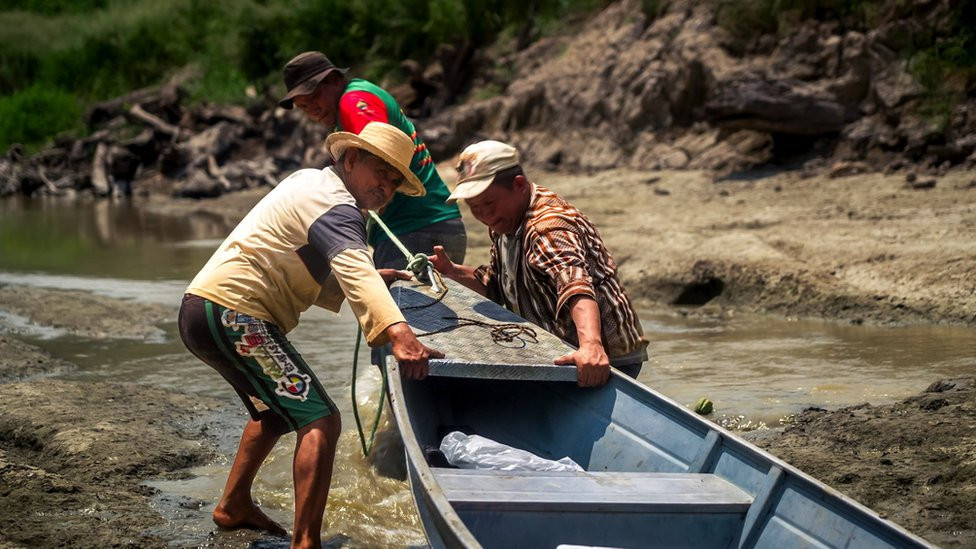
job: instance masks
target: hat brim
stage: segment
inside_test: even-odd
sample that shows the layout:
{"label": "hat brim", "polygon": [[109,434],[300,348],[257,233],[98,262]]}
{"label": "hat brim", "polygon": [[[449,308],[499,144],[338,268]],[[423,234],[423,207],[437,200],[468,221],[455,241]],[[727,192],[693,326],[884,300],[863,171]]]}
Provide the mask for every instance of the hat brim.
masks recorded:
{"label": "hat brim", "polygon": [[426,193],[426,189],[417,177],[409,168],[398,161],[379,148],[364,140],[359,135],[349,132],[334,132],[327,138],[326,145],[336,162],[340,159],[343,153],[350,147],[354,147],[365,150],[382,159],[401,173],[404,177],[404,182],[395,190],[405,195],[415,197],[423,197]]}
{"label": "hat brim", "polygon": [[454,190],[446,200],[447,203],[454,203],[460,200],[465,200],[476,197],[482,193],[490,186],[494,179],[495,173],[483,178],[465,181],[457,184]]}
{"label": "hat brim", "polygon": [[338,72],[343,75],[349,70],[345,68],[332,67],[310,77],[296,86],[285,95],[277,104],[284,109],[292,109],[294,105],[294,98],[303,95],[308,95],[314,92],[320,83],[332,72]]}

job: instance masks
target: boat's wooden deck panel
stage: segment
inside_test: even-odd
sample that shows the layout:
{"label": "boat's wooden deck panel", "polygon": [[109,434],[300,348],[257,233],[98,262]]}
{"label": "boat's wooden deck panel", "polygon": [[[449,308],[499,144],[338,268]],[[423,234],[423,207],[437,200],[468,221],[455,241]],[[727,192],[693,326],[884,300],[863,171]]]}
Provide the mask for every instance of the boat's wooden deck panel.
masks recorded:
{"label": "boat's wooden deck panel", "polygon": [[[430,376],[559,381],[577,381],[576,367],[572,365],[554,365],[552,360],[573,350],[555,336],[528,322],[504,308],[470,291],[453,281],[444,280],[447,291],[443,296],[433,293],[430,287],[414,281],[398,281],[391,286],[391,294],[409,324],[425,344],[445,353],[445,359],[431,361],[429,371]],[[504,324],[513,324],[533,331],[528,333],[511,330],[512,341],[494,341],[490,330]],[[471,324],[471,320],[482,324]]]}
{"label": "boat's wooden deck panel", "polygon": [[652,512],[673,513],[731,513],[744,514],[753,500],[750,496],[733,485],[713,475],[704,474],[632,473],[606,472],[513,472],[489,470],[431,469],[448,499],[459,510],[547,511],[648,513]]}

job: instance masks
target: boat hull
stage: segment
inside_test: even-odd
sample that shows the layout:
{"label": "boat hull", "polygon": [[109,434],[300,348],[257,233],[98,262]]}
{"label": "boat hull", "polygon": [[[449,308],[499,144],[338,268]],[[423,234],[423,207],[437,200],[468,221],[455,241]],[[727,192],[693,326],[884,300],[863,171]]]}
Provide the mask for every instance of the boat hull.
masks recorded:
{"label": "boat hull", "polygon": [[[393,409],[406,448],[409,476],[419,513],[432,547],[556,547],[560,545],[628,547],[730,547],[734,548],[835,547],[882,548],[929,547],[925,541],[847,497],[655,391],[614,370],[603,387],[582,388],[575,385],[575,367],[554,367],[551,359],[568,352],[565,343],[477,295],[449,282],[447,293],[434,296],[416,284],[398,283],[391,289],[410,326],[447,357],[432,361],[431,375],[423,380],[403,380],[394,359],[386,360]],[[427,459],[451,430],[478,435],[555,461],[567,456],[583,467],[583,472],[488,471],[432,466]],[[526,330],[508,330],[519,337],[492,340],[485,331],[500,323],[526,326]]]}
{"label": "boat hull", "polygon": [[[927,547],[926,542],[834,490],[653,391],[615,372],[605,387],[585,389],[566,382],[490,380],[432,377],[422,381],[399,380],[395,364],[391,364],[391,396],[407,449],[411,484],[424,525],[433,547],[555,547],[561,544],[627,547]],[[438,468],[428,465],[423,449],[437,446],[444,433],[457,428],[552,459],[568,456],[585,468],[582,479],[631,481],[636,495],[568,478],[561,480],[569,491],[546,498],[556,490],[538,488],[540,473],[520,473],[494,479],[487,472]],[[717,478],[734,489],[703,494],[696,488],[667,488],[647,475],[665,478],[681,475]],[[672,502],[653,502],[648,494],[656,489]],[[494,484],[505,495],[489,494]]]}

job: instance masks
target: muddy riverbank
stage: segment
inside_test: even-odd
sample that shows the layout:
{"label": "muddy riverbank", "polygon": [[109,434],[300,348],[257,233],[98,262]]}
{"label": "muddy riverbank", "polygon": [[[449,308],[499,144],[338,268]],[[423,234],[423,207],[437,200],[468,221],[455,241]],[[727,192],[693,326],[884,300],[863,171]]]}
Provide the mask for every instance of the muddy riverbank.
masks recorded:
{"label": "muddy riverbank", "polygon": [[[160,501],[157,491],[141,483],[148,479],[176,479],[185,476],[189,467],[207,463],[228,452],[215,437],[220,430],[229,431],[227,421],[240,415],[231,402],[122,382],[110,384],[53,379],[49,376],[71,366],[16,338],[5,334],[0,340],[0,379],[23,380],[0,384],[0,547],[168,547],[174,541],[163,532],[175,513],[205,521],[207,502],[183,498],[176,501]],[[754,443],[929,540],[945,547],[966,547],[976,543],[976,523],[971,512],[976,502],[976,388],[972,379],[935,382],[926,392],[893,405],[875,406],[865,404],[836,410],[808,409],[784,429],[755,431],[745,434]],[[260,534],[229,534],[213,532],[205,547],[243,547]],[[33,377],[24,380],[24,369]]]}
{"label": "muddy riverbank", "polygon": [[[74,370],[74,365],[20,339],[17,326],[0,318],[0,547],[163,547],[167,542],[151,533],[165,521],[151,503],[155,491],[141,483],[148,478],[172,478],[185,474],[185,468],[212,461],[217,455],[214,442],[207,429],[227,407],[226,402],[130,383],[122,379],[107,383],[60,380],[51,376]],[[130,301],[108,298],[95,298],[86,292],[7,286],[0,288],[0,303],[5,312],[23,316],[35,326],[42,326],[94,339],[110,337],[151,338],[161,331],[150,319],[175,314],[175,309],[146,303],[134,308]]]}
{"label": "muddy riverbank", "polygon": [[936,381],[921,394],[891,405],[873,406],[867,403],[831,411],[817,408],[808,409],[797,416],[794,423],[784,429],[749,433],[748,439],[784,460],[931,542],[944,547],[973,547],[976,543],[976,442],[976,390],[973,378]]}
{"label": "muddy riverbank", "polygon": [[[732,317],[739,311],[762,312],[780,317],[813,317],[854,324],[976,323],[976,297],[971,273],[976,271],[976,189],[968,172],[949,173],[929,189],[915,189],[902,177],[878,175],[841,178],[803,178],[795,173],[717,182],[703,172],[602,172],[591,174],[559,174],[530,169],[531,177],[568,198],[594,220],[619,264],[627,288],[639,303],[675,314]],[[24,341],[8,320],[0,331],[0,468],[0,547],[164,547],[173,541],[158,533],[167,516],[144,479],[186,476],[186,468],[216,459],[221,453],[211,418],[229,414],[226,401],[117,381],[109,384],[55,378],[53,374],[72,371],[73,366]],[[971,380],[933,386],[933,390],[896,404],[803,411],[788,428],[749,434],[756,444],[942,546],[969,546],[976,542],[976,527],[971,516],[976,488],[972,457],[976,447],[976,391]],[[131,301],[98,298],[103,325],[92,319],[93,298],[86,292],[0,287],[0,309],[81,337],[100,338],[112,333],[136,339],[157,337],[158,321],[175,318],[175,306],[133,307]],[[197,215],[231,223],[241,218],[265,190],[229,194],[215,201],[179,201],[151,196],[147,207],[181,216]],[[486,260],[488,241],[484,229],[466,211],[472,263]],[[201,501],[170,502],[187,513],[201,514]]]}

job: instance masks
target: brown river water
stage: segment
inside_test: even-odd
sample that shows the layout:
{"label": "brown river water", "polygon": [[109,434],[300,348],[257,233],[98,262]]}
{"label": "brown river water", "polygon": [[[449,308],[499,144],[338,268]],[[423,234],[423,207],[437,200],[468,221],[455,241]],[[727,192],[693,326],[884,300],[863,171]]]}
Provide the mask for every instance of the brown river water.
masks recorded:
{"label": "brown river water", "polygon": [[[718,316],[686,315],[671,309],[640,310],[652,357],[637,380],[688,406],[705,396],[715,404],[714,420],[735,431],[777,426],[806,407],[834,408],[864,402],[881,406],[918,393],[936,379],[972,374],[976,345],[972,328],[945,326],[876,327],[751,315]],[[85,205],[10,199],[0,202],[0,285],[9,284],[84,290],[97,294],[173,305],[172,318],[159,319],[160,334],[146,341],[88,340],[31,324],[29,320],[0,312],[0,322],[17,327],[26,340],[79,367],[62,377],[108,383],[118,380],[154,385],[233,400],[233,392],[218,376],[184,350],[176,335],[175,315],[183,289],[230,228],[209,217],[178,218],[154,215],[136,206],[103,201]],[[342,410],[344,424],[327,513],[327,546],[425,546],[426,542],[405,481],[395,478],[403,463],[391,428],[385,419],[374,456],[364,460],[353,420],[350,390],[356,327],[348,309],[339,316],[313,309],[290,336]],[[221,491],[244,418],[243,407],[234,407],[238,417],[228,416],[217,436],[224,458],[194,470],[189,478],[176,481],[146,481],[160,490],[159,509],[170,520],[161,534],[175,546],[248,546],[248,540],[233,533],[214,533],[208,515]],[[289,526],[292,520],[291,459],[294,438],[284,438],[261,471],[254,494],[272,517]],[[379,402],[379,372],[368,364],[368,350],[359,354],[357,398],[364,423],[370,424]]]}

